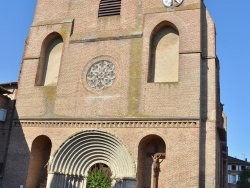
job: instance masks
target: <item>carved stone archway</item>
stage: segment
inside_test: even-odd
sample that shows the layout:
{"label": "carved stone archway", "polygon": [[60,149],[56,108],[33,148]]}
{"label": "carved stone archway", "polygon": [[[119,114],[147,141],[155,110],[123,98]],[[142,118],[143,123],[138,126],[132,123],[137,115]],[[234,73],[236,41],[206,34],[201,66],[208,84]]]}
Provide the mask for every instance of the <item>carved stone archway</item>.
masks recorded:
{"label": "carved stone archway", "polygon": [[124,146],[121,141],[114,136],[108,133],[100,131],[94,130],[86,131],[74,135],[64,142],[55,155],[49,169],[49,176],[48,180],[47,187],[54,188],[60,187],[75,188],[86,188],[86,177],[90,168],[95,164],[100,163],[107,164],[105,165],[109,166],[112,173],[114,187],[120,187],[120,184],[130,184],[135,185],[136,183],[135,179],[136,173],[135,163],[134,162],[128,151]]}

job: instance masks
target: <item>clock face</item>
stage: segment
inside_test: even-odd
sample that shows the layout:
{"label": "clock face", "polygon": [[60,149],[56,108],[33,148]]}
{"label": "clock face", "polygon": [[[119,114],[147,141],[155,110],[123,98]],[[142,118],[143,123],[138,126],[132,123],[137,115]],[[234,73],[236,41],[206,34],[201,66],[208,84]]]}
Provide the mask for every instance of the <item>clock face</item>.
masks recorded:
{"label": "clock face", "polygon": [[165,7],[166,6],[167,7],[178,6],[184,1],[182,0],[162,0]]}

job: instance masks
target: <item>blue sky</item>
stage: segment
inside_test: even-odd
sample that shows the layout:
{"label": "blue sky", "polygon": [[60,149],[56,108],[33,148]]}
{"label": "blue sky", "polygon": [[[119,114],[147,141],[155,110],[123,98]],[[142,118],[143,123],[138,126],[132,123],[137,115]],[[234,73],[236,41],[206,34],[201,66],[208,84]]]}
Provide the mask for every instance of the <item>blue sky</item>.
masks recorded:
{"label": "blue sky", "polygon": [[[217,33],[217,55],[220,61],[221,71],[221,77],[220,81],[221,85],[221,101],[224,105],[224,111],[228,118],[228,139],[229,155],[243,159],[246,157],[250,160],[250,132],[249,123],[247,119],[250,115],[250,73],[250,63],[249,59],[250,51],[250,13],[249,9],[250,5],[250,1],[238,2],[231,0],[205,0],[205,3],[215,22]],[[0,30],[0,83],[17,81],[26,37],[27,37],[31,23],[32,23],[36,2],[35,0],[14,0],[10,1],[0,1],[0,21],[1,25]]]}
{"label": "blue sky", "polygon": [[220,61],[221,72],[221,77],[220,81],[221,85],[221,101],[224,105],[224,111],[228,118],[228,140],[229,154],[234,157],[236,156],[242,159],[246,157],[250,161],[250,123],[247,119],[250,115],[250,63],[249,59],[250,51],[250,13],[249,9],[250,5],[250,1],[246,1],[242,3],[231,0],[205,0],[206,5],[216,24],[217,38],[217,55]]}

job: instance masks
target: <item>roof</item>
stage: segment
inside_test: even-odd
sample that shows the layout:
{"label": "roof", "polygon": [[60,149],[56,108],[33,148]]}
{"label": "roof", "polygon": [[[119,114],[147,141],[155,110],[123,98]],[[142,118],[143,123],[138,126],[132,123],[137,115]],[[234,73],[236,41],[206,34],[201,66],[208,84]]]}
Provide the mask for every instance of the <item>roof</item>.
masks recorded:
{"label": "roof", "polygon": [[9,95],[7,94],[12,94],[14,90],[18,88],[18,83],[16,82],[10,82],[6,83],[0,83],[0,95],[5,95],[5,94]]}
{"label": "roof", "polygon": [[17,82],[8,82],[4,83],[0,83],[0,88],[1,86],[5,88],[11,86],[17,87]]}
{"label": "roof", "polygon": [[1,95],[6,94],[10,94],[12,93],[0,85],[0,93]]}
{"label": "roof", "polygon": [[235,164],[242,165],[246,165],[250,166],[250,162],[245,161],[247,160],[242,160],[229,156],[228,157],[228,164]]}

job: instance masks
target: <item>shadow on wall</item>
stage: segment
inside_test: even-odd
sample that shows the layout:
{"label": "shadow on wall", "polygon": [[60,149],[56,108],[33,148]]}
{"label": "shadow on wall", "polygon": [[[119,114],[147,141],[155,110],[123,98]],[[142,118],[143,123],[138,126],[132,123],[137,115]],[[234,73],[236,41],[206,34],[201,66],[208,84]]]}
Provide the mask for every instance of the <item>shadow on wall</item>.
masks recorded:
{"label": "shadow on wall", "polygon": [[19,188],[41,188],[46,187],[47,177],[47,169],[51,148],[52,144],[50,139],[46,136],[42,135],[35,138],[36,139],[32,142],[31,153],[28,146],[20,123],[14,120],[13,123],[10,140],[8,152],[6,166],[3,183],[3,188],[15,187]]}
{"label": "shadow on wall", "polygon": [[31,151],[31,156],[28,169],[28,172],[26,184],[26,188],[33,188],[40,187],[38,188],[46,187],[47,179],[47,171],[49,160],[52,145],[51,140],[46,136],[42,135],[35,138],[35,139],[32,144]]}
{"label": "shadow on wall", "polygon": [[17,188],[21,187],[25,185],[28,166],[28,165],[30,158],[30,152],[24,135],[23,130],[20,124],[17,120],[18,119],[18,115],[16,109],[15,110],[15,114],[13,119],[11,123],[11,128],[10,139],[9,139],[7,155],[4,171],[3,184],[3,188]]}
{"label": "shadow on wall", "polygon": [[208,28],[206,14],[206,8],[204,4],[202,7],[201,13],[202,21],[202,35],[202,52],[201,71],[200,76],[201,74],[200,84],[201,82],[201,92],[200,96],[201,100],[200,106],[201,112],[200,111],[201,115],[200,135],[200,166],[199,168],[200,170],[199,187],[204,188],[205,188],[205,177],[206,151],[206,124],[208,108],[208,98],[207,94],[208,90],[208,80],[207,75],[208,71],[208,62],[207,58],[208,50],[208,41],[207,36],[208,38],[207,26]]}

